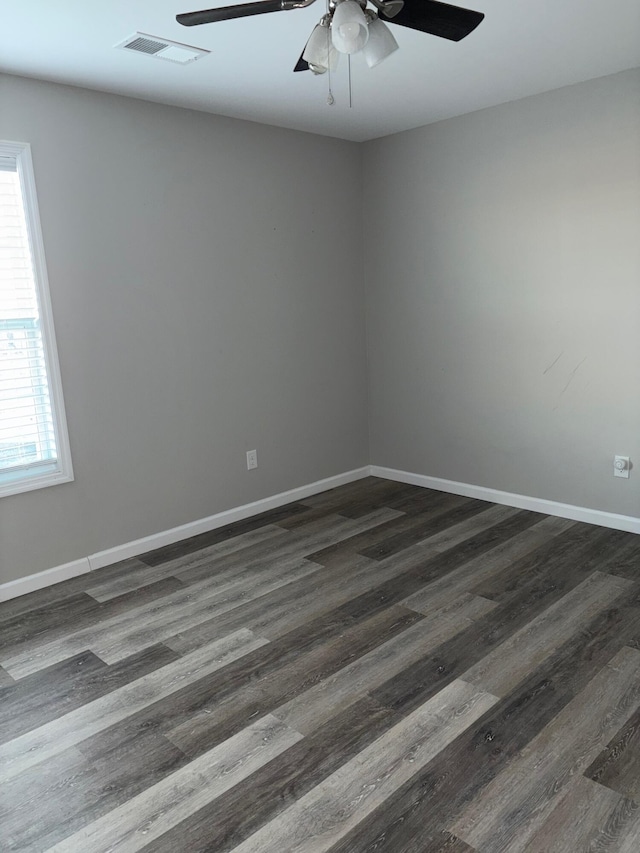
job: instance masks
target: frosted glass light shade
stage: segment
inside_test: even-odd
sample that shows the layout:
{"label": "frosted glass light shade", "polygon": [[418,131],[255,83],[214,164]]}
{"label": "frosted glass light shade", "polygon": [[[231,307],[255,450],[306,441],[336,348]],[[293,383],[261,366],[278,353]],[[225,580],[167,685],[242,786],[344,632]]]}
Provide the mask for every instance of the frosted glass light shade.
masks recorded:
{"label": "frosted glass light shade", "polygon": [[363,54],[367,63],[370,68],[374,67],[386,58],[393,52],[398,49],[398,45],[393,35],[388,27],[379,19],[377,18],[369,24],[369,38],[363,50]]}
{"label": "frosted glass light shade", "polygon": [[369,30],[366,18],[360,5],[354,0],[344,0],[337,5],[334,12],[331,27],[333,45],[340,53],[351,54],[356,53],[364,48],[369,38]]}
{"label": "frosted glass light shade", "polygon": [[331,35],[329,27],[318,24],[314,29],[308,41],[304,51],[302,57],[309,65],[311,71],[315,74],[324,74],[329,69],[334,72],[337,67],[339,55],[332,43],[331,39]]}

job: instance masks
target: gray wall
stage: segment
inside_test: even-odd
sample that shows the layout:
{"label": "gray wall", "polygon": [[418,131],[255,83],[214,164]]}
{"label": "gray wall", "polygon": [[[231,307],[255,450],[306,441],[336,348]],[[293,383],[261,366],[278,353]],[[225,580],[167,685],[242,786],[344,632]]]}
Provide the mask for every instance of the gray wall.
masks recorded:
{"label": "gray wall", "polygon": [[[640,72],[634,70],[369,143],[363,146],[61,86],[0,76],[0,137],[32,142],[76,482],[0,500],[0,583],[275,493],[371,463],[634,516],[640,515],[640,468],[627,481],[612,478],[613,453],[640,457]],[[369,454],[362,257],[368,289]],[[260,468],[247,473],[244,451],[258,448]]]}
{"label": "gray wall", "polygon": [[640,70],[635,70],[497,107],[365,144],[364,201],[369,357],[371,463],[634,516],[640,515],[640,466],[627,481],[611,476],[614,453],[640,458]]}
{"label": "gray wall", "polygon": [[[76,481],[0,500],[0,583],[363,465],[368,461],[361,230],[361,151],[355,144],[56,85],[0,75],[0,138],[31,142]],[[245,451],[258,448],[259,469],[247,473]]]}

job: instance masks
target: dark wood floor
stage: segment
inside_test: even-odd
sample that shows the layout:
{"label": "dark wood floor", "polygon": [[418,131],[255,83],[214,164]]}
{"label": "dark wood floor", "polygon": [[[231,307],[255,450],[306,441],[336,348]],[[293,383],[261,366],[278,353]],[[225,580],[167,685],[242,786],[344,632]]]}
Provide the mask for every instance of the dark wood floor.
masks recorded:
{"label": "dark wood floor", "polygon": [[8,851],[191,853],[283,853],[289,851],[344,853],[640,852],[640,537],[396,483],[367,479],[0,605],[0,849]]}

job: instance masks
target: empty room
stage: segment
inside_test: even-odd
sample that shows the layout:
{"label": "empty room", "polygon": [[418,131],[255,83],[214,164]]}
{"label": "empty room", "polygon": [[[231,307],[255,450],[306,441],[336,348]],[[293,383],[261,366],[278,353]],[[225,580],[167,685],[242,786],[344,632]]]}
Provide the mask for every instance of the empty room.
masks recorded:
{"label": "empty room", "polygon": [[638,0],[481,0],[471,8],[427,0],[260,0],[210,8],[167,0],[110,0],[104,4],[35,1],[2,5],[0,16],[0,851],[42,853],[639,853],[640,845],[640,23]]}

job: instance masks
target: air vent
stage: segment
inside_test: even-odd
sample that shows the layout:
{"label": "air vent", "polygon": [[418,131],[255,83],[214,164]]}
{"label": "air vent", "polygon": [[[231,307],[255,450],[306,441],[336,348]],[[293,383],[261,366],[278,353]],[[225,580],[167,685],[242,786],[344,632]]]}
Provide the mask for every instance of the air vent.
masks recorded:
{"label": "air vent", "polygon": [[114,46],[118,49],[140,53],[154,58],[161,59],[179,64],[187,64],[207,55],[210,51],[138,32]]}
{"label": "air vent", "polygon": [[126,42],[123,46],[124,49],[131,50],[147,54],[155,54],[159,51],[167,47],[167,43],[154,40],[140,36]]}

